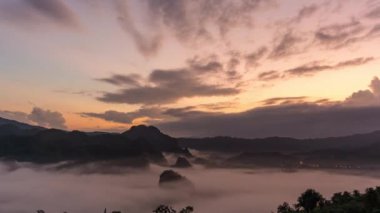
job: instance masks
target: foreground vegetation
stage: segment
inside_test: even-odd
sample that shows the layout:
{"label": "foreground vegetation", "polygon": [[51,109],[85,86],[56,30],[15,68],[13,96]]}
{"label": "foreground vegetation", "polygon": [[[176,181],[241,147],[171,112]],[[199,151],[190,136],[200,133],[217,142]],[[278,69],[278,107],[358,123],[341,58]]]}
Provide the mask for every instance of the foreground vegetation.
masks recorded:
{"label": "foreground vegetation", "polygon": [[291,206],[286,202],[279,206],[277,212],[280,213],[380,213],[380,186],[375,188],[370,188],[366,189],[364,193],[360,193],[360,192],[356,190],[352,192],[344,192],[336,193],[332,196],[330,200],[326,199],[318,192],[312,189],[308,189],[303,193],[300,196],[297,200],[297,203]]}
{"label": "foreground vegetation", "polygon": [[[292,205],[286,202],[278,206],[277,213],[380,213],[380,186],[375,188],[367,188],[364,193],[360,193],[359,191],[355,190],[352,192],[342,192],[336,193],[332,196],[330,200],[324,198],[320,193],[313,189],[308,189],[299,196],[296,203]],[[190,213],[194,212],[194,208],[192,206],[188,206],[178,211],[169,206],[165,205],[161,205],[151,212],[156,213]],[[121,211],[111,211],[111,213],[121,213]],[[46,213],[42,210],[38,210],[37,213]],[[107,213],[107,210],[104,210],[104,213]]]}
{"label": "foreground vegetation", "polygon": [[[188,206],[178,211],[174,209],[170,206],[165,205],[161,205],[156,208],[156,209],[151,212],[156,213],[191,213],[195,210],[194,209],[192,206]],[[37,213],[45,213],[45,211],[43,210],[37,210]],[[123,213],[120,211],[112,211],[109,213]],[[104,213],[107,213],[107,209],[106,210],[105,208]],[[63,212],[66,213],[68,212]]]}

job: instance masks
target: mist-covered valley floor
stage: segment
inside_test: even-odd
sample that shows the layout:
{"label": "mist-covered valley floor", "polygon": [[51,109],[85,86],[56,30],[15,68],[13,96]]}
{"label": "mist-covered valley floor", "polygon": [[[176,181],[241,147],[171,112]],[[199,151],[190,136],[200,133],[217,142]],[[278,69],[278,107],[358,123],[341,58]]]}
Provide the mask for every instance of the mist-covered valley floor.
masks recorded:
{"label": "mist-covered valley floor", "polygon": [[285,172],[274,169],[239,169],[205,168],[198,166],[187,169],[174,169],[189,179],[195,186],[194,191],[178,190],[169,190],[160,188],[158,184],[160,173],[169,168],[156,165],[152,165],[144,169],[120,169],[118,173],[87,172],[85,168],[79,167],[57,171],[53,166],[39,166],[32,164],[12,164],[0,163],[0,212],[15,213],[30,213],[42,208],[46,213],[63,212],[72,213],[95,212],[102,212],[106,208],[110,211],[117,210],[130,213],[137,213],[150,212],[160,204],[166,204],[178,208],[189,205],[194,206],[196,212],[204,213],[211,212],[229,213],[234,212],[268,212],[275,211],[278,205],[285,201],[294,201],[300,193],[309,188],[313,188],[319,191],[326,197],[330,197],[334,192],[357,189],[361,191],[368,187],[380,185],[380,179],[373,175],[341,173],[316,170],[300,170],[296,172]]}

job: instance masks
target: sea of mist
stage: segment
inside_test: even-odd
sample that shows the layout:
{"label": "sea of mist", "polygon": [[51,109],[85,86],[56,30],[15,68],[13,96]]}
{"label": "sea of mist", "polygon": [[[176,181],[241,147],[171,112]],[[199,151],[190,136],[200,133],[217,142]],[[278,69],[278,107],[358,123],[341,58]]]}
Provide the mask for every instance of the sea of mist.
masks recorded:
{"label": "sea of mist", "polygon": [[368,187],[380,185],[380,179],[373,175],[346,174],[326,171],[312,171],[284,172],[266,169],[254,170],[228,169],[207,169],[200,167],[189,169],[175,169],[194,183],[195,189],[193,193],[160,189],[158,185],[159,174],[167,168],[153,165],[145,169],[121,169],[117,172],[104,173],[100,172],[82,172],[87,170],[80,167],[64,170],[58,170],[48,166],[37,166],[32,164],[12,165],[0,163],[0,212],[13,213],[29,213],[34,212],[38,209],[43,209],[47,213],[57,213],[66,211],[68,213],[103,212],[106,207],[108,211],[119,210],[123,212],[134,213],[152,212],[154,208],[160,204],[167,204],[177,208],[193,205],[196,213],[205,213],[214,212],[225,213],[238,212],[242,213],[255,212],[259,213],[275,211],[278,205],[285,201],[294,202],[301,192],[309,188],[313,188],[321,192],[325,197],[329,197],[335,192],[357,189],[361,191]]}

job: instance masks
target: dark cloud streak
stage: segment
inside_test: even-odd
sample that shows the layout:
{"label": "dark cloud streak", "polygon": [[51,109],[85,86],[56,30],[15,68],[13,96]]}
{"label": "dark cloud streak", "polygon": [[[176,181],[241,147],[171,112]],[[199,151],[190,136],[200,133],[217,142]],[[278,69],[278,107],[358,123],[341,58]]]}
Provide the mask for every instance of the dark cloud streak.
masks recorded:
{"label": "dark cloud streak", "polygon": [[259,60],[263,58],[268,51],[267,47],[263,46],[264,47],[261,47],[257,50],[251,53],[246,55],[245,57],[246,61],[246,64],[250,67],[254,67],[258,66],[258,64]]}
{"label": "dark cloud streak", "polygon": [[15,0],[11,1],[5,1],[0,3],[0,17],[5,20],[18,25],[25,26],[41,24],[41,21],[49,21],[55,24],[73,29],[79,29],[82,27],[78,16],[70,7],[66,2],[59,0]]}
{"label": "dark cloud streak", "polygon": [[97,79],[97,80],[105,82],[118,86],[126,85],[135,86],[140,86],[142,78],[140,75],[136,74],[123,75],[119,74],[115,74],[110,77],[106,78]]}
{"label": "dark cloud streak", "polygon": [[268,81],[277,80],[283,78],[287,78],[301,76],[312,76],[319,72],[330,70],[337,70],[345,68],[363,65],[375,60],[377,60],[373,57],[361,57],[339,62],[335,64],[326,64],[319,61],[315,61],[304,64],[296,67],[281,71],[277,71],[275,70],[263,72],[258,75],[258,79],[262,81]]}
{"label": "dark cloud streak", "polygon": [[86,117],[92,117],[102,119],[108,121],[124,124],[132,124],[135,119],[143,117],[147,117],[153,119],[160,117],[161,113],[161,109],[151,107],[153,108],[141,108],[137,110],[129,112],[120,112],[112,110],[107,111],[103,113],[97,113],[87,112],[79,113],[81,116]]}
{"label": "dark cloud streak", "polygon": [[262,81],[269,81],[278,79],[282,77],[281,73],[279,71],[271,70],[273,71],[269,71],[263,72],[258,75],[258,79]]}
{"label": "dark cloud streak", "polygon": [[279,97],[267,99],[261,102],[265,105],[277,105],[288,104],[292,104],[306,102],[306,99],[309,97],[304,96],[301,96],[297,97]]}
{"label": "dark cloud streak", "polygon": [[145,57],[149,57],[155,55],[158,51],[162,44],[162,36],[156,33],[148,37],[147,34],[143,34],[136,26],[130,14],[128,6],[126,1],[122,0],[116,0],[112,2],[114,2],[114,6],[117,12],[118,16],[118,20],[121,27],[124,31],[131,35],[132,39],[134,40],[136,45],[138,49]]}
{"label": "dark cloud streak", "polygon": [[130,88],[121,89],[120,91],[112,93],[106,93],[101,97],[97,98],[101,101],[112,103],[145,104],[163,104],[175,102],[181,98],[217,96],[234,95],[240,93],[240,89],[234,86],[229,87],[215,84],[207,84],[203,83],[199,76],[190,70],[186,69],[178,69],[176,70],[154,70],[149,76],[147,80],[147,86],[137,86]]}
{"label": "dark cloud streak", "polygon": [[287,75],[294,75],[298,76],[307,75],[312,75],[316,73],[321,71],[330,70],[341,69],[346,67],[357,66],[362,65],[374,60],[374,58],[372,57],[363,58],[365,57],[359,57],[361,58],[357,58],[340,62],[336,64],[332,65],[328,65],[322,64],[319,62],[313,62],[297,67],[283,71]]}
{"label": "dark cloud streak", "polygon": [[78,25],[78,21],[76,16],[66,3],[63,2],[59,0],[53,0],[55,1],[47,0],[24,0],[24,2],[39,11],[47,17],[65,25],[70,26],[74,26]]}
{"label": "dark cloud streak", "polygon": [[297,35],[291,30],[288,30],[286,33],[276,39],[272,50],[269,56],[269,58],[273,59],[277,59],[300,53],[301,49],[300,50],[299,44],[303,42],[305,40],[304,39]]}
{"label": "dark cloud streak", "polygon": [[[131,35],[141,53],[146,56],[152,56],[160,49],[165,32],[172,35],[183,44],[188,44],[192,45],[207,42],[211,42],[219,39],[223,42],[228,32],[237,27],[252,27],[254,19],[254,12],[261,8],[265,8],[272,7],[274,0],[246,0],[242,1],[224,0],[197,0],[193,1],[181,0],[144,0],[142,5],[145,10],[142,15],[152,30],[143,33],[138,29],[135,17],[132,17],[127,4],[125,0],[117,0],[115,5],[122,28]],[[210,25],[216,26],[216,29],[210,29]]]}
{"label": "dark cloud streak", "polygon": [[302,20],[311,16],[317,12],[319,8],[317,5],[309,5],[304,7],[299,11],[297,16],[295,17],[294,22],[301,22]]}
{"label": "dark cloud streak", "polygon": [[375,19],[379,19],[380,17],[380,6],[378,6],[368,12],[365,16],[368,18]]}

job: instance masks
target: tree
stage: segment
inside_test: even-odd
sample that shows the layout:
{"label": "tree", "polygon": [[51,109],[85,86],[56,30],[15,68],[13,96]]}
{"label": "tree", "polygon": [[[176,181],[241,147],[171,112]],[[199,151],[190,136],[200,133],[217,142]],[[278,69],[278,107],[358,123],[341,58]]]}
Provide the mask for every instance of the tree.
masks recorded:
{"label": "tree", "polygon": [[176,209],[175,211],[172,207],[164,205],[161,205],[159,206],[152,212],[157,213],[176,213]]}
{"label": "tree", "polygon": [[294,208],[293,210],[287,202],[284,202],[282,205],[278,206],[277,211],[277,213],[289,213],[294,212]]}
{"label": "tree", "polygon": [[310,212],[317,207],[323,205],[324,198],[323,198],[321,194],[313,189],[308,189],[298,198],[298,202],[296,205],[297,208],[303,208],[306,212]]}
{"label": "tree", "polygon": [[278,207],[278,213],[303,213],[307,212],[318,213],[380,213],[380,186],[375,188],[368,188],[363,194],[356,190],[351,193],[350,192],[336,193],[331,197],[331,200],[326,200],[317,192],[311,189],[304,192],[298,199],[298,203],[295,205],[296,209],[291,208],[288,203],[284,203]]}
{"label": "tree", "polygon": [[[171,207],[169,206],[163,205],[158,206],[153,212],[156,213],[176,213],[177,211]],[[191,213],[195,210],[194,209],[192,206],[188,206],[179,211],[179,213]]]}
{"label": "tree", "polygon": [[195,209],[191,206],[188,206],[184,208],[178,213],[192,213],[194,210]]}
{"label": "tree", "polygon": [[380,197],[377,189],[369,188],[365,191],[367,192],[364,195],[364,201],[367,207],[371,209],[375,209],[375,208],[380,206]]}
{"label": "tree", "polygon": [[332,196],[331,200],[333,204],[342,204],[347,203],[354,199],[355,198],[351,195],[352,194],[348,192],[345,192],[341,193],[336,193]]}

